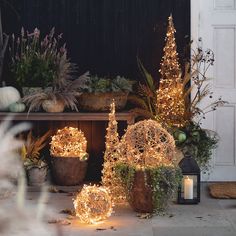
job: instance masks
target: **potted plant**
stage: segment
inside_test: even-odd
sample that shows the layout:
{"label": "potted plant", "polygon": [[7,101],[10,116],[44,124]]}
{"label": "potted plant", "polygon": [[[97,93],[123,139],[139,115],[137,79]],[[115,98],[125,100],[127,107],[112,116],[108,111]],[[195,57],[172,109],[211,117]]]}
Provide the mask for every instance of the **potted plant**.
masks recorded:
{"label": "potted plant", "polygon": [[[202,120],[206,119],[207,113],[217,110],[218,107],[223,106],[228,103],[220,98],[220,97],[205,107],[202,107],[202,101],[207,97],[213,100],[213,93],[207,83],[209,79],[207,76],[208,69],[213,65],[215,60],[213,51],[209,49],[205,51],[200,47],[190,53],[192,56],[190,60],[186,62],[184,71],[183,71],[181,80],[178,80],[178,84],[182,86],[182,92],[175,96],[171,93],[169,94],[170,100],[166,96],[170,88],[163,90],[162,93],[166,100],[163,99],[162,106],[165,107],[165,115],[169,116],[169,120],[174,118],[173,112],[174,110],[178,118],[176,121],[180,120],[182,124],[178,127],[167,122],[163,115],[161,117],[158,112],[158,105],[157,99],[159,91],[154,79],[147,71],[139,59],[139,65],[146,80],[146,84],[140,85],[138,96],[133,95],[129,100],[138,106],[132,110],[137,116],[148,118],[161,122],[174,136],[176,143],[176,149],[179,161],[183,158],[185,153],[190,153],[192,157],[196,160],[203,173],[209,173],[210,163],[212,156],[213,149],[216,148],[219,138],[216,132],[201,128]],[[173,99],[177,105],[180,100],[185,101],[185,109],[184,113],[174,109],[179,107],[173,103]],[[182,99],[179,98],[179,94],[182,94]],[[169,80],[174,80],[171,76]],[[168,105],[172,102],[172,107]],[[178,91],[174,89],[175,94]],[[168,71],[172,71],[170,67]],[[189,99],[191,94],[191,102]]]}
{"label": "potted plant", "polygon": [[124,108],[126,104],[128,95],[132,90],[132,86],[134,82],[125,78],[120,76],[116,76],[115,78],[111,79],[107,78],[103,78],[96,76],[90,76],[92,77],[83,78],[80,82],[80,90],[82,94],[79,99],[79,105],[82,110],[95,111],[107,111],[110,109],[110,105],[113,99],[115,100],[117,110],[120,110]]}
{"label": "potted plant", "polygon": [[135,211],[145,213],[151,213],[160,212],[165,210],[168,202],[176,191],[181,178],[181,172],[174,158],[175,152],[175,146],[173,137],[157,122],[153,120],[146,120],[135,123],[137,124],[129,126],[119,145],[120,161],[115,168],[117,173],[120,177],[126,190],[127,198],[131,206]]}
{"label": "potted plant", "polygon": [[176,144],[177,148],[185,155],[187,153],[191,155],[196,161],[202,172],[202,173],[207,174],[210,169],[210,162],[212,154],[213,148],[214,150],[217,146],[219,138],[216,132],[210,130],[202,129],[199,124],[192,122],[182,128],[174,129],[173,134]]}
{"label": "potted plant", "polygon": [[32,133],[32,131],[30,131],[27,136],[26,142],[25,144],[22,148],[21,153],[28,181],[28,184],[32,186],[39,186],[43,184],[45,182],[47,174],[48,166],[47,164],[41,155],[41,150],[47,145],[47,141],[50,135],[50,131],[46,132],[45,134],[38,138],[35,138]]}
{"label": "potted plant", "polygon": [[52,138],[50,150],[51,155],[52,171],[53,178],[55,183],[59,185],[63,185],[67,186],[74,185],[78,185],[84,180],[87,169],[87,165],[88,153],[86,152],[87,146],[87,142],[85,137],[82,131],[78,130],[77,128],[69,127],[65,127],[62,129],[57,131],[57,132]]}
{"label": "potted plant", "polygon": [[[59,65],[60,61],[60,57],[64,54],[65,49],[65,45],[61,45],[61,41],[62,35],[55,35],[55,30],[53,27],[47,36],[42,39],[39,29],[35,28],[33,33],[30,33],[22,27],[21,32],[21,36],[16,38],[13,33],[11,44],[9,48],[11,56],[11,72],[17,83],[21,87],[45,88],[52,86],[54,80],[58,75],[60,69]],[[75,65],[70,64],[68,67],[68,71]]]}
{"label": "potted plant", "polygon": [[[20,52],[14,53],[12,59],[12,70],[18,82],[21,86],[41,86],[40,90],[35,91],[24,96],[22,100],[27,106],[29,111],[38,111],[42,109],[47,112],[63,112],[66,107],[78,111],[77,106],[77,97],[81,94],[78,90],[79,79],[87,78],[88,72],[76,79],[75,78],[76,66],[68,60],[65,44],[61,47],[59,47],[59,42],[61,35],[57,36],[57,40],[54,35],[54,29],[52,29],[48,36],[45,37],[43,41],[39,41],[40,32],[36,29],[33,34],[27,34],[27,38],[25,38],[25,33],[22,29],[22,39],[17,40],[18,44],[17,48],[21,48]],[[14,51],[14,43],[11,50]]]}
{"label": "potted plant", "polygon": [[16,83],[22,88],[23,92],[27,94],[32,93],[36,91],[42,91],[41,87],[42,88],[46,87],[51,86],[54,78],[56,74],[57,67],[55,58],[57,57],[58,47],[59,47],[58,43],[62,35],[57,36],[57,39],[54,35],[54,27],[50,32],[44,39],[41,39],[40,31],[36,27],[33,33],[28,33],[22,26],[21,33],[21,37],[15,37],[14,33],[12,36],[12,41],[10,46],[11,60],[11,70],[12,74],[15,79]]}
{"label": "potted plant", "polygon": [[[53,87],[52,90],[45,90],[32,94],[23,97],[22,101],[26,104],[28,108],[28,112],[33,111],[38,111],[42,109],[47,112],[63,112],[65,108],[69,108],[72,110],[78,111],[77,104],[78,100],[77,99],[81,94],[76,88],[77,79],[73,81],[70,81],[67,85],[63,84],[63,85],[59,83],[58,86]],[[82,77],[87,76],[85,73]]]}
{"label": "potted plant", "polygon": [[75,76],[76,68],[75,64],[71,63],[67,56],[67,51],[65,45],[61,45],[60,41],[62,37],[61,34],[56,36],[54,28],[42,40],[40,36],[40,31],[36,28],[33,33],[27,33],[22,27],[21,36],[16,39],[13,34],[12,43],[10,49],[12,62],[11,69],[13,75],[18,85],[22,87],[24,96],[23,100],[29,108],[29,111],[37,111],[42,108],[48,112],[62,112],[66,106],[73,110],[77,110],[77,98],[80,94],[77,90]]}

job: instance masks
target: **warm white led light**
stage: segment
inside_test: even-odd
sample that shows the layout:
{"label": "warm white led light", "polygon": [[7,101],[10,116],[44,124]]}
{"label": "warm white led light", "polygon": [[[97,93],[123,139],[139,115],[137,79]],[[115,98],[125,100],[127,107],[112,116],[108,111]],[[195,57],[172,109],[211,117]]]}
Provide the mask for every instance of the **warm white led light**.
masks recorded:
{"label": "warm white led light", "polygon": [[111,197],[108,189],[102,186],[95,186],[97,185],[90,186],[84,185],[84,186],[81,191],[76,197],[74,200],[74,206],[76,214],[76,215],[81,221],[85,223],[94,224],[104,220],[108,218],[111,214],[113,209]]}

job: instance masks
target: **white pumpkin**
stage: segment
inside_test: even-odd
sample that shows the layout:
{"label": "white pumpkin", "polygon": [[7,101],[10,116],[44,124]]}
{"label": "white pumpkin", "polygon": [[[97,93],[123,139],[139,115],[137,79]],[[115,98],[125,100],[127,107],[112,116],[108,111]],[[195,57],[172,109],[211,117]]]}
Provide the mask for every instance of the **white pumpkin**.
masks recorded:
{"label": "white pumpkin", "polygon": [[10,104],[14,103],[20,100],[21,97],[19,92],[16,88],[9,86],[5,86],[7,87],[1,87],[0,90],[0,110],[3,111],[7,111]]}

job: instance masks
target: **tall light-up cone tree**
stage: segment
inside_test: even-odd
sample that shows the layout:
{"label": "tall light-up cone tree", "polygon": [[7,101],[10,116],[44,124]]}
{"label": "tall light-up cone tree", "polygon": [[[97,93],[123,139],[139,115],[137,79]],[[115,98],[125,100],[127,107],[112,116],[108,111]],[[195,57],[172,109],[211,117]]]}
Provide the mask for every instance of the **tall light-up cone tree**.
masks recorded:
{"label": "tall light-up cone tree", "polygon": [[109,121],[107,129],[106,139],[105,148],[106,146],[104,157],[104,161],[102,173],[102,184],[109,189],[112,197],[113,203],[121,203],[125,201],[125,192],[120,180],[116,174],[115,171],[115,166],[119,159],[120,158],[118,144],[119,146],[119,136],[117,130],[117,123],[115,115],[115,105],[114,100],[111,105],[109,116]]}
{"label": "tall light-up cone tree", "polygon": [[184,92],[184,88],[183,83],[181,79],[181,71],[179,63],[178,52],[177,54],[176,48],[177,48],[174,35],[176,31],[174,27],[172,15],[168,19],[169,22],[167,30],[166,39],[165,38],[166,43],[163,50],[164,54],[162,58],[161,67],[159,71],[161,75],[159,90],[157,93],[157,103],[158,117],[163,124],[173,127],[173,126],[180,127],[185,124],[184,114],[185,116],[185,102],[183,94]]}

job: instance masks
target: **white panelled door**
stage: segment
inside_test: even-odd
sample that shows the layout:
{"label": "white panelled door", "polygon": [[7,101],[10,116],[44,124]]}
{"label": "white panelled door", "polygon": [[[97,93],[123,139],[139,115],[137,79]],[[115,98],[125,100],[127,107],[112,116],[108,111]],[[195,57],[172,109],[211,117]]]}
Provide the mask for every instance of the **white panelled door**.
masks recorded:
{"label": "white panelled door", "polygon": [[[213,68],[209,72],[208,76],[212,78],[210,81],[213,93],[215,99],[220,96],[230,103],[222,107],[218,108],[218,110],[209,114],[203,122],[203,127],[216,131],[220,137],[219,147],[215,150],[212,161],[213,168],[208,181],[236,181],[236,108],[236,0],[192,0],[191,5],[191,31],[192,37],[195,41],[198,37],[202,37],[202,45],[205,49],[209,48],[213,50],[215,54],[215,63]],[[202,105],[203,107],[213,101],[211,99],[206,99]]]}

